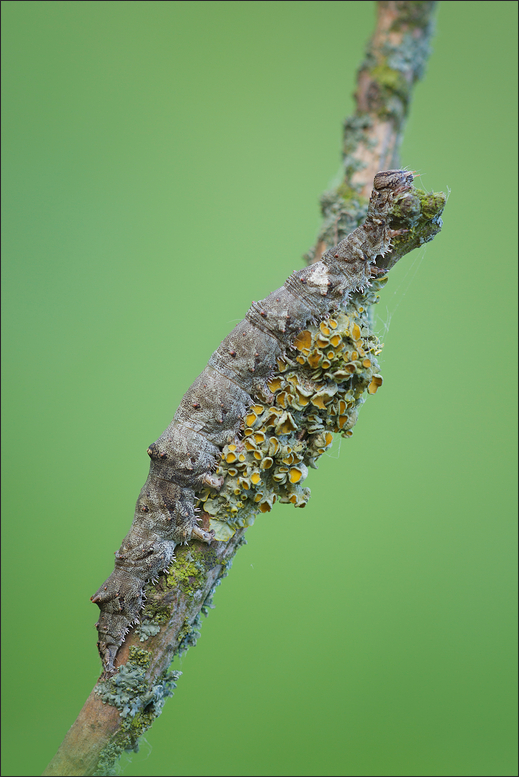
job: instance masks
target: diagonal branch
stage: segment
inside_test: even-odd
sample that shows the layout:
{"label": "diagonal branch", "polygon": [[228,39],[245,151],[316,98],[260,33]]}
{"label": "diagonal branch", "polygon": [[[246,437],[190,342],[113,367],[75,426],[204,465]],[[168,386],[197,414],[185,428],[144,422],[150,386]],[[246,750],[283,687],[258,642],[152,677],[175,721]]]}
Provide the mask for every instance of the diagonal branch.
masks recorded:
{"label": "diagonal branch", "polygon": [[[154,692],[158,703],[153,711],[160,713],[160,703],[169,693],[168,684],[173,687],[175,677],[168,679],[167,671],[174,655],[187,649],[196,640],[199,612],[211,606],[211,594],[231,565],[233,557],[238,547],[245,542],[243,535],[245,530],[240,530],[227,542],[212,543],[217,547],[209,547],[203,543],[195,542],[176,551],[176,569],[186,571],[177,585],[166,591],[147,591],[151,612],[170,611],[171,617],[158,634],[147,640],[146,647],[153,657],[147,667],[138,666],[142,656],[141,634],[136,630],[132,631],[117,655],[116,667],[134,664],[137,668],[136,674],[142,678],[145,674],[147,688],[163,688]],[[81,775],[108,774],[121,751],[136,749],[138,738],[158,714],[140,715],[140,726],[135,725],[137,716],[121,715],[119,708],[103,701],[98,692],[99,682],[92,691],[74,723],[67,733],[58,751],[43,774],[48,775]],[[189,555],[196,557],[199,569],[190,569]]]}
{"label": "diagonal branch", "polygon": [[[246,527],[241,527],[230,536],[208,544],[196,541],[177,548],[175,562],[166,573],[145,587],[146,602],[141,624],[130,632],[117,654],[115,675],[100,678],[44,775],[92,775],[113,774],[114,764],[121,752],[138,748],[138,739],[160,713],[166,698],[172,695],[178,673],[167,670],[173,657],[196,642],[201,613],[207,614],[215,587],[227,573],[236,550],[243,544]],[[324,223],[316,246],[308,256],[309,261],[317,261],[326,249],[336,244],[364,220],[367,209],[367,197],[376,171],[398,167],[398,151],[410,102],[413,84],[423,71],[432,30],[431,17],[435,2],[379,2],[377,26],[358,75],[357,112],[345,122],[344,159],[344,180],[336,191],[322,196]],[[439,217],[444,201],[440,195],[427,195],[421,192],[418,210],[430,210],[429,226],[420,225],[421,232],[394,230],[395,242],[392,251],[376,259],[382,273],[420,241],[431,239],[441,226]],[[209,530],[211,516],[205,511],[203,530]],[[403,212],[402,223],[409,224],[413,217]]]}
{"label": "diagonal branch", "polygon": [[356,111],[344,121],[343,148],[344,178],[336,189],[324,193],[321,198],[323,221],[315,246],[304,257],[308,264],[319,261],[323,253],[356,228],[366,215],[369,194],[376,171],[400,168],[399,153],[406,121],[410,108],[413,86],[422,77],[430,51],[430,42],[433,32],[433,15],[437,2],[429,0],[422,2],[407,2],[403,0],[381,0],[377,5],[377,22],[375,31],[368,45],[357,75]]}

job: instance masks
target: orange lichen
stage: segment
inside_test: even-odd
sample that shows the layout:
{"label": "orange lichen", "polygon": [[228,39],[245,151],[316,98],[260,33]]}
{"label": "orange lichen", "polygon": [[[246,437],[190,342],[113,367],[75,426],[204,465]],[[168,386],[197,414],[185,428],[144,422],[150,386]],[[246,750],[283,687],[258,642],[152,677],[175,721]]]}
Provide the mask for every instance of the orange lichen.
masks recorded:
{"label": "orange lichen", "polygon": [[280,390],[282,386],[282,379],[279,377],[275,377],[277,378],[273,378],[267,382],[268,387],[272,393],[274,393]]}
{"label": "orange lichen", "polygon": [[287,406],[287,396],[288,398],[287,392],[283,391],[276,396],[276,401],[281,407],[286,408]]}
{"label": "orange lichen", "polygon": [[293,345],[297,350],[301,350],[304,348],[310,348],[312,341],[312,336],[310,331],[304,330],[298,334],[293,343]]}
{"label": "orange lichen", "polygon": [[293,430],[297,429],[297,425],[294,420],[290,413],[287,413],[282,416],[280,420],[276,426],[276,432],[279,434],[288,434]]}
{"label": "orange lichen", "polygon": [[297,388],[296,387],[297,399],[299,404],[303,407],[308,405],[309,403],[309,398],[302,393],[301,389]]}
{"label": "orange lichen", "polygon": [[299,468],[293,467],[292,467],[289,472],[289,478],[291,483],[298,483],[301,479],[303,474],[302,472]]}
{"label": "orange lichen", "polygon": [[318,351],[314,351],[309,355],[307,359],[308,363],[312,369],[316,369],[319,365],[321,359],[321,355]]}
{"label": "orange lichen", "polygon": [[333,432],[350,437],[364,393],[374,393],[381,383],[375,356],[380,350],[379,340],[370,333],[368,317],[350,307],[350,316],[341,313],[334,319],[325,320],[300,332],[293,342],[297,354],[276,359],[278,371],[266,380],[265,388],[245,414],[241,440],[231,440],[224,448],[216,474],[225,476],[224,485],[218,492],[210,487],[204,490],[199,503],[209,515],[234,526],[245,526],[252,515],[269,511],[277,498],[303,508],[309,497],[309,490],[301,487],[307,475],[307,465],[315,466],[315,462],[333,443]]}
{"label": "orange lichen", "polygon": [[375,394],[378,388],[382,385],[383,381],[382,376],[378,375],[374,375],[368,388],[368,393],[371,394]]}
{"label": "orange lichen", "polygon": [[326,409],[326,406],[324,402],[324,398],[321,394],[321,396],[317,395],[318,396],[312,397],[311,401],[314,406],[322,409]]}

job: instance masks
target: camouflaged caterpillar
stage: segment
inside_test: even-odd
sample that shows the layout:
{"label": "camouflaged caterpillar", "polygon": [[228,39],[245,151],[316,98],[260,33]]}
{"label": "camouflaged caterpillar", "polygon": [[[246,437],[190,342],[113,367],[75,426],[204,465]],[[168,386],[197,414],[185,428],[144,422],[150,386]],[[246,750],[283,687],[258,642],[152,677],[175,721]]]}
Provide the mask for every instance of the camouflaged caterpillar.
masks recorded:
{"label": "camouflaged caterpillar", "polygon": [[[168,429],[147,449],[151,460],[149,475],[137,501],[133,523],[115,558],[115,569],[91,600],[100,606],[98,647],[106,674],[113,673],[116,654],[144,605],[143,587],[173,563],[175,546],[196,539],[206,542],[229,539],[237,527],[252,524],[255,515],[269,510],[276,499],[302,507],[308,501],[310,490],[301,486],[310,467],[331,444],[333,431],[349,436],[366,393],[374,393],[382,381],[376,360],[381,345],[371,330],[368,312],[384,275],[402,255],[433,238],[442,227],[440,216],[445,202],[444,194],[428,194],[413,187],[413,174],[402,169],[377,173],[365,222],[323,256],[321,261],[293,273],[282,287],[258,303],[254,302],[243,321],[237,325],[210,358],[207,366],[186,393]],[[200,529],[202,509],[212,531]]]}

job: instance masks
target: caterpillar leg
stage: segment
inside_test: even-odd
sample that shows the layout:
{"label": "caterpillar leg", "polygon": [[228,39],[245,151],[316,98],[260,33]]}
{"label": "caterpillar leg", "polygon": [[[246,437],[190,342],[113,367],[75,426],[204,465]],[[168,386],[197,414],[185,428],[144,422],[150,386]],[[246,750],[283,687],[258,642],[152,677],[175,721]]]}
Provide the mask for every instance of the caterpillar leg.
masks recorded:
{"label": "caterpillar leg", "polygon": [[115,672],[114,661],[118,650],[134,622],[138,619],[138,615],[143,605],[143,586],[142,581],[139,577],[117,567],[110,576],[91,599],[95,603],[101,608],[100,616],[96,625],[99,637],[97,644],[104,668],[107,673]]}
{"label": "caterpillar leg", "polygon": [[203,530],[198,527],[194,527],[192,530],[192,534],[193,538],[195,538],[205,542],[209,544],[214,538],[214,531],[207,532]]}
{"label": "caterpillar leg", "polygon": [[137,621],[144,604],[144,584],[158,577],[160,573],[167,570],[174,559],[175,546],[195,538],[210,544],[215,534],[199,528],[194,506],[194,491],[155,477],[150,476],[142,490],[137,503],[132,527],[115,555],[115,570],[91,599],[100,607],[101,612],[97,626],[99,634],[98,648],[106,673],[113,673],[115,657],[129,630]]}
{"label": "caterpillar leg", "polygon": [[158,575],[169,566],[174,557],[175,542],[169,541],[145,542],[130,548],[131,541],[139,540],[130,532],[116,555],[114,571],[91,599],[95,603],[99,606],[101,611],[97,627],[99,635],[98,648],[106,673],[114,672],[114,661],[118,650],[132,626],[138,622],[140,612],[144,605],[144,584]]}

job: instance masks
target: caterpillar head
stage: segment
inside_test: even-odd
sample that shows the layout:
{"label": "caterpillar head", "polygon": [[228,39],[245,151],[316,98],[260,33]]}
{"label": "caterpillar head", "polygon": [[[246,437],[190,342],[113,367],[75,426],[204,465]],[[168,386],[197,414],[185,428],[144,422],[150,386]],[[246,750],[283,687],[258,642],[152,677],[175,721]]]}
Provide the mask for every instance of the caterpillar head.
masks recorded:
{"label": "caterpillar head", "polygon": [[376,174],[374,178],[374,190],[378,192],[389,190],[394,194],[399,190],[403,191],[411,186],[415,175],[411,172],[403,170],[390,170],[386,171],[381,171]]}

